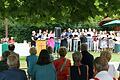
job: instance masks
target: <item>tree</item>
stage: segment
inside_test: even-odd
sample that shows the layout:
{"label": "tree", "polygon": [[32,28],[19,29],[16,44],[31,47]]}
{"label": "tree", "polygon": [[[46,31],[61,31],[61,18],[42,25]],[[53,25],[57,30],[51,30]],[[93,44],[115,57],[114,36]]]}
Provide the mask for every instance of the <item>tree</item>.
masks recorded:
{"label": "tree", "polygon": [[89,20],[89,17],[92,17],[94,19],[96,15],[100,15],[104,16],[109,15],[109,16],[118,17],[120,14],[119,3],[120,5],[120,0],[115,0],[117,1],[111,0],[0,0],[0,17],[3,21],[6,28],[6,38],[7,36],[7,28],[9,24],[9,21],[11,17],[16,21],[18,22],[27,24],[27,23],[36,25],[45,26],[43,25],[48,24],[67,23],[71,23],[78,24],[78,22],[85,21]]}
{"label": "tree", "polygon": [[120,8],[119,10],[120,5],[118,4],[120,4],[120,0],[114,0],[116,1],[112,0],[96,0],[95,3],[96,8],[97,8],[100,13],[98,14],[105,16],[107,15],[111,17],[114,17],[114,15],[120,15]]}

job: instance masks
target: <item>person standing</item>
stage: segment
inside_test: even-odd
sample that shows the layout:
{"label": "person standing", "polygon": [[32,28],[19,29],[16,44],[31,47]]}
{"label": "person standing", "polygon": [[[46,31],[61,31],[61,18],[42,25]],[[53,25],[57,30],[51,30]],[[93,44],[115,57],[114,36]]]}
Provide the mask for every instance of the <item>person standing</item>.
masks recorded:
{"label": "person standing", "polygon": [[[108,72],[112,77],[117,78],[117,72],[114,65],[110,64],[108,64]],[[108,63],[111,59],[112,57],[111,53],[112,54],[111,52],[106,50],[107,51],[101,51],[100,57],[105,57],[108,61]]]}
{"label": "person standing", "polygon": [[77,29],[75,29],[73,33],[73,50],[74,52],[78,50],[78,41],[79,39]]}
{"label": "person standing", "polygon": [[39,41],[42,37],[42,30],[40,28],[36,36]]}
{"label": "person standing", "polygon": [[48,45],[47,50],[50,56],[50,61],[53,62],[54,60],[54,56],[52,55],[53,51],[52,47],[50,45],[49,47]]}
{"label": "person standing", "polygon": [[105,49],[108,47],[107,42],[107,35],[104,30],[103,32],[102,30],[100,37],[100,45],[101,51],[107,50]]}
{"label": "person standing", "polygon": [[[18,57],[18,59],[21,59],[19,58],[19,54],[17,54],[16,52],[14,52],[15,46],[14,44],[10,44],[8,45],[8,49],[9,49],[10,54],[13,54],[16,55]],[[18,69],[20,67],[20,64],[19,64]],[[20,63],[20,62],[17,62]],[[19,61],[19,60],[18,60]]]}
{"label": "person standing", "polygon": [[81,63],[82,58],[82,54],[81,53],[77,51],[78,52],[74,52],[72,55],[72,56],[74,62],[73,66],[70,67],[70,74],[71,80],[88,80],[88,70],[89,70],[88,66]]}
{"label": "person standing", "polygon": [[20,62],[18,58],[15,54],[10,54],[7,59],[7,63],[9,67],[9,69],[0,73],[0,80],[27,80],[27,77],[25,71],[22,70],[18,68],[18,67],[20,63],[18,62]]}
{"label": "person standing", "polygon": [[81,52],[83,56],[82,60],[81,61],[82,64],[87,65],[88,65],[89,69],[89,79],[93,78],[93,63],[94,59],[93,55],[90,54],[87,50],[87,44],[83,43],[82,45],[81,43]]}
{"label": "person standing", "polygon": [[60,58],[54,61],[53,61],[55,68],[57,72],[57,80],[68,80],[68,79],[70,75],[70,69],[71,63],[69,59],[65,58],[65,57],[67,53],[67,51],[65,47],[61,47],[58,52],[60,56]]}
{"label": "person standing", "polygon": [[36,63],[38,58],[36,55],[37,51],[35,47],[31,47],[29,51],[30,55],[26,57],[27,67],[28,78],[31,79],[32,71],[33,67]]}
{"label": "person standing", "polygon": [[36,44],[36,41],[38,38],[35,31],[32,31],[32,35],[31,40],[32,38],[31,45],[32,46],[34,46],[35,48]]}
{"label": "person standing", "polygon": [[47,41],[47,46],[51,46],[54,51],[54,49],[55,43],[54,38],[55,37],[50,37]]}
{"label": "person standing", "polygon": [[87,43],[87,39],[85,35],[83,34],[85,33],[81,33],[80,40],[82,45],[82,43]]}
{"label": "person standing", "polygon": [[108,37],[108,45],[109,51],[113,52],[113,49],[115,44],[114,43],[114,39],[113,41],[114,37],[112,34],[114,32],[110,31]]}
{"label": "person standing", "polygon": [[92,37],[94,33],[92,31],[90,27],[87,33],[87,38],[88,50],[91,51],[93,46],[93,41]]}
{"label": "person standing", "polygon": [[50,58],[49,52],[45,49],[41,50],[41,51],[38,58],[37,62],[34,66],[32,72],[32,80],[57,80],[56,75],[56,71],[54,65],[51,63]]}
{"label": "person standing", "polygon": [[94,31],[94,34],[92,38],[93,38],[93,48],[94,52],[98,51],[98,45],[99,43],[97,31]]}
{"label": "person standing", "polygon": [[51,30],[48,35],[48,38],[53,37],[54,39],[55,36],[53,31]]}
{"label": "person standing", "polygon": [[120,63],[117,70],[119,71],[119,76],[118,80],[120,80]]}
{"label": "person standing", "polygon": [[68,45],[68,51],[72,51],[72,36],[73,38],[71,30],[69,27],[67,33],[66,31]]}
{"label": "person standing", "polygon": [[92,79],[89,80],[115,80],[108,72],[108,62],[106,58],[102,57],[97,57],[96,59],[95,57],[94,64],[94,69],[95,77]]}
{"label": "person standing", "polygon": [[9,67],[7,63],[7,58],[10,54],[10,52],[9,51],[5,51],[2,55],[2,60],[0,62],[0,72],[7,70],[8,70]]}
{"label": "person standing", "polygon": [[66,31],[65,29],[61,35],[61,46],[63,46],[67,48],[67,38]]}

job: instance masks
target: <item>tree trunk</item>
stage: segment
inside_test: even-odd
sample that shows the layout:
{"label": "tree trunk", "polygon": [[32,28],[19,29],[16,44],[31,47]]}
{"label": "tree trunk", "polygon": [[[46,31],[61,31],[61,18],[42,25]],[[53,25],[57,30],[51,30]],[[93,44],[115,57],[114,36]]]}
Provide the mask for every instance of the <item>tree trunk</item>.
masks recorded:
{"label": "tree trunk", "polygon": [[6,17],[4,20],[5,32],[5,37],[8,38],[8,19]]}

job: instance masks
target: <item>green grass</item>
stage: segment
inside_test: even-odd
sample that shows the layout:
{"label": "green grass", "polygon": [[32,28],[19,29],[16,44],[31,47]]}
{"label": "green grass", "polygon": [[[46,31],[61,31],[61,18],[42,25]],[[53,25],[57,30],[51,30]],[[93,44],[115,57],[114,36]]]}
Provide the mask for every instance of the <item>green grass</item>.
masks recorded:
{"label": "green grass", "polygon": [[[112,53],[111,63],[112,62],[120,62],[120,54]],[[26,57],[20,57],[20,60],[21,68],[26,68],[27,66],[26,61]],[[65,56],[68,58],[72,61],[72,53],[71,52],[67,52],[69,53]],[[94,58],[99,56],[101,54],[99,53],[90,52],[94,57]]]}
{"label": "green grass", "polygon": [[22,56],[21,58],[20,56],[20,68],[27,68],[26,57]]}

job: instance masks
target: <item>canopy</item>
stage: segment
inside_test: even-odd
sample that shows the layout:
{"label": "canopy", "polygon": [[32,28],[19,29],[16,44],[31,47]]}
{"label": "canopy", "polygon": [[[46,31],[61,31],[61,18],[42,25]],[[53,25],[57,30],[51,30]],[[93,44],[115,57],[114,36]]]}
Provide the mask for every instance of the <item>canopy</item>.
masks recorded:
{"label": "canopy", "polygon": [[99,26],[103,26],[103,24],[104,24],[113,20],[114,19],[112,19],[108,17],[105,18],[99,22]]}
{"label": "canopy", "polygon": [[103,24],[103,27],[113,27],[120,26],[120,20],[115,20],[111,21],[107,23]]}

